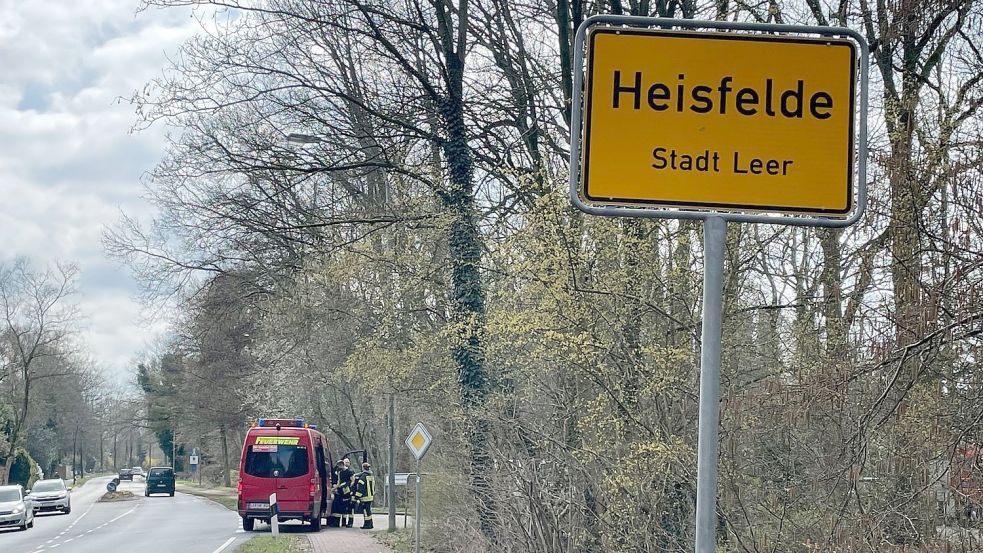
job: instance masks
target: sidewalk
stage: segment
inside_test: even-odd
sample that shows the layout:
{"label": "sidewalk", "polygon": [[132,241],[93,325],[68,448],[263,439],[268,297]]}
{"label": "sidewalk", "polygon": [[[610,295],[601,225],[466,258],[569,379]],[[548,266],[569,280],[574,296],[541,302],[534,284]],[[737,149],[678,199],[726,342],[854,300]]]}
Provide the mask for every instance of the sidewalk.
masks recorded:
{"label": "sidewalk", "polygon": [[[363,530],[356,528],[325,528],[320,533],[307,535],[311,542],[313,549],[313,553],[394,553],[392,549],[376,540],[374,536],[375,531]],[[360,524],[360,520],[356,519],[356,524]],[[385,525],[382,530],[385,531]]]}

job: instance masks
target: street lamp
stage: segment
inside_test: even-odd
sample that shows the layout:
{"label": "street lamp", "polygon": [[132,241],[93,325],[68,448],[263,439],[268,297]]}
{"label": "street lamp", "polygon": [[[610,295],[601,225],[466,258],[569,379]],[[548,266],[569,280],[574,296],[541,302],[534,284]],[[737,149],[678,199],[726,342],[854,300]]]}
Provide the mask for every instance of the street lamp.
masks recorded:
{"label": "street lamp", "polygon": [[287,136],[287,141],[292,143],[301,144],[310,144],[324,142],[321,138],[316,136],[302,133],[289,133]]}
{"label": "street lamp", "polygon": [[[300,146],[325,142],[325,140],[319,136],[302,133],[289,133],[286,138],[286,141],[290,144]],[[354,197],[363,195],[363,191],[342,180],[339,184],[350,194]]]}

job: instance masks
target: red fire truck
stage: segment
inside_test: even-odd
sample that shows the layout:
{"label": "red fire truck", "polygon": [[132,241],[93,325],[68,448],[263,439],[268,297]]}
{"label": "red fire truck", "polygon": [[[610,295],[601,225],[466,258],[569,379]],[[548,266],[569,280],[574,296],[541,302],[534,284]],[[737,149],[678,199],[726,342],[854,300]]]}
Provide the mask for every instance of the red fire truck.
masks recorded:
{"label": "red fire truck", "polygon": [[[330,470],[332,462],[329,456],[327,438],[313,425],[308,425],[301,419],[283,419],[261,418],[248,430],[241,456],[238,489],[238,511],[246,531],[252,531],[257,520],[269,523],[275,507],[279,521],[294,520],[309,522],[312,531],[320,530],[322,517],[326,517],[330,500]],[[270,499],[274,493],[276,502],[272,508]]]}

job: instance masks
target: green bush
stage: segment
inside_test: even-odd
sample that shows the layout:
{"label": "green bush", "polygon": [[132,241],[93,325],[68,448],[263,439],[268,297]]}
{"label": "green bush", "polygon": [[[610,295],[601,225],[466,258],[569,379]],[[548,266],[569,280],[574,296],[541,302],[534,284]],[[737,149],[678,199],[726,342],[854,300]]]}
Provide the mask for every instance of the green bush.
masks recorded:
{"label": "green bush", "polygon": [[37,465],[27,451],[22,448],[17,448],[14,454],[14,461],[11,468],[9,484],[19,484],[28,489],[40,478],[40,474],[37,469]]}

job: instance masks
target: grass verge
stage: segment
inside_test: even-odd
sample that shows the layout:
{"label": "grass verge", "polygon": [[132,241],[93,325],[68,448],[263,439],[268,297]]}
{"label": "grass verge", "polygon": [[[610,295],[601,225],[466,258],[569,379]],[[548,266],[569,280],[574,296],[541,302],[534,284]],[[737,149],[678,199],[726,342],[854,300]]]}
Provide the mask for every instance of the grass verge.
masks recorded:
{"label": "grass verge", "polygon": [[218,503],[231,510],[236,510],[238,500],[237,493],[235,488],[218,487],[198,487],[196,484],[186,480],[178,480],[176,483],[176,491],[202,497]]}
{"label": "grass verge", "polygon": [[374,537],[379,541],[390,548],[396,553],[412,553],[414,550],[414,532],[412,529],[408,530],[404,529],[399,529],[392,532],[382,532],[374,533]]}
{"label": "grass verge", "polygon": [[234,551],[237,553],[308,553],[312,551],[310,543],[306,536],[296,536],[282,535],[275,539],[271,536],[257,536],[245,542]]}
{"label": "grass verge", "polygon": [[101,472],[102,473],[87,474],[80,478],[79,478],[73,483],[70,481],[66,481],[66,483],[72,486],[73,490],[79,488],[88,482],[92,479],[104,476],[109,476],[115,473]]}

